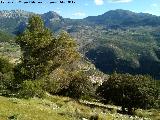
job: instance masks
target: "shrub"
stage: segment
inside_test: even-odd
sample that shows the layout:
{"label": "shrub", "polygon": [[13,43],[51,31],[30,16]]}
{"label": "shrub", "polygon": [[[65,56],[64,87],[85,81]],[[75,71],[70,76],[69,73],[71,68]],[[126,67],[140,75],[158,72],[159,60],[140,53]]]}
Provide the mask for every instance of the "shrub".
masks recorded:
{"label": "shrub", "polygon": [[64,69],[57,69],[57,70],[53,72],[50,76],[47,77],[42,80],[44,84],[43,85],[43,89],[52,94],[54,94],[66,96],[71,97],[76,99],[83,98],[85,99],[86,97],[88,100],[95,91],[92,83],[88,78],[86,74],[80,71],[69,72]]}
{"label": "shrub", "polygon": [[69,86],[67,90],[67,94],[66,95],[73,98],[77,99],[81,98],[85,96],[86,97],[91,95],[92,93],[93,95],[94,90],[93,83],[88,79],[87,75],[84,75],[86,74],[82,72],[78,72],[76,73],[72,75],[71,76],[72,81],[71,79]]}
{"label": "shrub", "polygon": [[69,81],[65,80],[67,79],[62,79],[56,80],[58,79],[51,79],[47,78],[43,81],[44,85],[43,86],[44,90],[45,90],[49,93],[53,95],[58,94],[63,90],[68,88],[69,84]]}
{"label": "shrub", "polygon": [[43,90],[42,89],[42,83],[39,81],[35,81],[28,80],[24,81],[21,85],[21,89],[19,91],[19,96],[18,97],[22,98],[26,98],[26,99],[34,97],[38,97],[41,98],[45,96],[43,95],[45,95]]}
{"label": "shrub", "polygon": [[12,69],[13,71],[13,66],[9,61],[7,58],[0,56],[0,94],[6,96],[8,96],[10,93],[13,87],[13,80],[14,78],[13,73]]}
{"label": "shrub", "polygon": [[12,71],[13,67],[13,65],[8,61],[10,60],[5,57],[1,56],[0,57],[0,71],[2,74],[7,73]]}
{"label": "shrub", "polygon": [[6,96],[10,95],[10,94],[13,89],[13,77],[14,79],[13,73],[9,73],[5,74],[0,73],[0,94],[4,96]]}
{"label": "shrub", "polygon": [[[70,77],[68,72],[64,69],[57,69],[48,76],[42,79],[43,83],[44,83],[43,85],[43,89],[50,93],[51,94],[60,94],[61,91],[68,88],[70,81]],[[63,94],[64,96],[64,93]]]}
{"label": "shrub", "polygon": [[155,102],[158,98],[158,92],[151,77],[138,75],[134,76],[133,76],[129,74],[120,74],[114,73],[114,74],[110,76],[109,80],[105,81],[97,90],[98,95],[100,95],[104,100],[109,101],[111,100],[114,104],[122,106],[122,109],[124,113],[126,109],[124,108],[127,108],[128,114],[132,114],[133,108],[137,109],[138,108],[146,108],[153,107],[153,106]]}

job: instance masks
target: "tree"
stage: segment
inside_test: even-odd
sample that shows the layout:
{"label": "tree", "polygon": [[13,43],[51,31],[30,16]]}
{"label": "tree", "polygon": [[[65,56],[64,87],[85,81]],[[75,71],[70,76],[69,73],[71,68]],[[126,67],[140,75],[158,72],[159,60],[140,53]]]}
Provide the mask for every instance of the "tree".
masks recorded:
{"label": "tree", "polygon": [[21,82],[28,79],[33,80],[39,79],[45,76],[50,74],[53,70],[60,66],[71,62],[78,58],[78,53],[76,50],[76,46],[75,42],[66,32],[62,32],[58,37],[59,38],[54,37],[52,33],[47,28],[46,29],[42,20],[39,16],[32,16],[29,20],[29,22],[27,28],[23,33],[18,36],[16,42],[20,45],[22,53],[21,62],[20,64],[16,66],[15,71],[16,81],[17,79],[20,83]]}
{"label": "tree", "polygon": [[89,79],[86,74],[81,71],[76,72],[72,73],[71,78],[70,84],[69,85],[66,91],[67,91],[67,96],[68,96],[75,99],[79,99],[83,97],[91,97],[91,94],[92,96],[94,92],[94,88],[93,84]]}
{"label": "tree", "polygon": [[18,97],[22,98],[26,98],[26,99],[30,98],[35,97],[43,98],[45,95],[45,93],[42,89],[42,85],[41,81],[36,81],[26,80],[25,82],[24,80],[19,91]]}
{"label": "tree", "polygon": [[122,106],[122,109],[124,113],[126,109],[124,108],[127,108],[128,112],[128,114],[132,114],[133,108],[145,108],[152,107],[152,105],[154,105],[155,100],[158,99],[158,92],[154,84],[154,82],[152,78],[147,76],[143,76],[139,75],[133,76],[129,74],[120,74],[114,73],[114,74],[110,76],[109,80],[106,81],[98,88],[97,93],[106,101],[112,101],[114,104]]}
{"label": "tree", "polygon": [[8,61],[10,60],[5,57],[1,56],[0,57],[0,71],[2,74],[7,73],[12,71],[13,67],[13,65]]}
{"label": "tree", "polygon": [[1,56],[0,57],[0,94],[3,95],[8,95],[10,92],[13,86],[12,87],[13,83],[13,78],[14,80],[13,71],[13,65],[8,61],[10,60],[5,57]]}

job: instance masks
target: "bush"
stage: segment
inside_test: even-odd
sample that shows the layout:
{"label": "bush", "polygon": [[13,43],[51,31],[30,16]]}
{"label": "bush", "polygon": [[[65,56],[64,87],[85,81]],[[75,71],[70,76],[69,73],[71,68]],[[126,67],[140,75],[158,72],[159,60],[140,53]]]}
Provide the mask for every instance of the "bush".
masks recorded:
{"label": "bush", "polygon": [[13,65],[8,61],[10,60],[5,57],[1,56],[0,57],[0,71],[2,74],[11,72],[13,68]]}
{"label": "bush", "polygon": [[76,73],[72,75],[71,76],[72,81],[71,79],[69,86],[67,90],[67,94],[66,95],[72,98],[77,99],[84,97],[88,98],[87,97],[92,95],[94,93],[94,89],[93,84],[88,78],[85,74],[86,73],[80,72],[78,72]]}
{"label": "bush", "polygon": [[138,75],[134,76],[133,76],[129,74],[120,74],[114,73],[114,74],[110,76],[109,80],[105,81],[97,90],[98,95],[100,95],[104,100],[108,101],[112,101],[114,104],[122,106],[123,113],[124,112],[125,112],[127,107],[128,114],[132,114],[133,108],[137,109],[138,108],[148,108],[153,107],[153,106],[155,102],[158,98],[159,94],[154,83],[154,82],[151,77]]}
{"label": "bush", "polygon": [[159,100],[158,98],[155,104],[155,108],[157,109],[160,109],[160,80],[156,80],[156,86],[158,90],[159,96],[159,98],[158,96]]}
{"label": "bush", "polygon": [[9,64],[9,60],[7,58],[0,56],[0,95],[8,96],[11,92],[11,91],[13,88],[13,81],[14,77],[13,73],[12,69],[13,71],[13,66],[10,62]]}
{"label": "bush", "polygon": [[82,98],[87,99],[85,98],[90,99],[91,96],[90,95],[94,94],[95,90],[94,90],[92,82],[89,80],[86,74],[80,71],[69,72],[64,69],[57,69],[57,70],[53,72],[50,76],[47,77],[42,80],[44,84],[43,85],[43,89],[50,93],[50,94],[54,94],[59,95],[66,96],[77,99]]}
{"label": "bush", "polygon": [[12,90],[13,90],[13,80],[14,78],[13,73],[9,73],[5,74],[0,73],[0,94],[4,96],[9,96],[10,95]]}
{"label": "bush", "polygon": [[37,97],[41,98],[45,96],[43,95],[45,95],[43,90],[42,89],[42,83],[39,81],[35,81],[27,80],[25,81],[21,84],[21,88],[20,88],[18,97],[28,99],[28,98]]}
{"label": "bush", "polygon": [[44,85],[43,86],[44,90],[53,95],[58,94],[60,94],[61,91],[68,88],[69,84],[69,83],[70,82],[65,79],[61,79],[57,80],[59,79],[55,79],[45,78],[47,79],[43,80]]}
{"label": "bush", "polygon": [[57,94],[61,92],[63,90],[68,88],[70,81],[70,77],[68,71],[67,71],[64,69],[57,69],[48,76],[42,79],[43,83],[44,83],[43,85],[43,89],[50,93],[51,94]]}

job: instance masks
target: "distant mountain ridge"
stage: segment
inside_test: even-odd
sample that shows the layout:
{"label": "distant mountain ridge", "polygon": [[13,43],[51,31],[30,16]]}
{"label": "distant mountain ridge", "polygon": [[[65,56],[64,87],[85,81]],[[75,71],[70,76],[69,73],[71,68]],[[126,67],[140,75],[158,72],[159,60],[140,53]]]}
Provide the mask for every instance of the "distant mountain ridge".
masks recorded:
{"label": "distant mountain ridge", "polygon": [[118,10],[112,10],[105,13],[101,15],[97,16],[92,16],[85,18],[85,20],[94,24],[105,25],[109,25],[107,26],[114,25],[121,25],[126,27],[129,26],[147,26],[145,25],[153,26],[160,25],[160,17],[146,13],[136,13],[126,10],[116,9]]}
{"label": "distant mountain ridge", "polygon": [[[79,46],[79,51],[85,55],[89,59],[94,63],[97,68],[106,73],[110,73],[114,71],[125,73],[140,74],[149,74],[156,78],[160,78],[160,70],[159,72],[160,66],[160,17],[146,13],[135,13],[131,11],[118,9],[119,10],[112,10],[98,16],[90,16],[83,19],[74,19],[64,18],[55,12],[51,11],[43,14],[38,14],[44,19],[45,25],[53,31],[58,32],[61,30],[65,30],[68,32],[76,39]],[[13,34],[16,34],[22,32],[26,26],[29,16],[36,14],[34,13],[18,10],[14,10],[12,11],[0,11],[0,30]]]}
{"label": "distant mountain ridge", "polygon": [[[77,25],[87,25],[91,26],[98,25],[118,27],[122,26],[125,27],[132,26],[130,27],[141,26],[155,26],[160,25],[160,17],[146,13],[136,13],[126,10],[116,9],[118,10],[112,10],[105,13],[101,15],[95,16],[89,16],[83,19],[72,19],[64,18],[55,12],[51,11],[48,12],[43,14],[39,14],[44,20],[49,28],[51,26],[47,24],[51,23],[52,25],[53,21],[57,26],[61,26],[57,29],[61,29],[61,27],[62,27],[70,25],[73,23]],[[3,10],[5,11],[0,11],[0,19],[1,25],[0,29],[4,30],[6,27],[7,29],[8,25],[5,25],[9,22],[13,22],[12,25],[13,23],[15,27],[19,27],[18,26],[20,22],[26,22],[27,24],[27,21],[30,16],[35,14],[35,13],[22,10],[13,10],[9,11],[7,10]],[[13,32],[14,29],[11,29],[14,27],[9,27],[7,31]],[[17,20],[16,21],[16,24],[15,22],[13,19]],[[63,24],[63,26],[61,25],[59,24]],[[4,25],[4,28],[3,27]]]}
{"label": "distant mountain ridge", "polygon": [[12,11],[6,10],[2,10],[4,11],[0,11],[0,17],[3,18],[1,17],[6,18],[14,18],[23,17],[27,17],[27,18],[31,15],[35,13],[25,11],[23,10],[10,10]]}

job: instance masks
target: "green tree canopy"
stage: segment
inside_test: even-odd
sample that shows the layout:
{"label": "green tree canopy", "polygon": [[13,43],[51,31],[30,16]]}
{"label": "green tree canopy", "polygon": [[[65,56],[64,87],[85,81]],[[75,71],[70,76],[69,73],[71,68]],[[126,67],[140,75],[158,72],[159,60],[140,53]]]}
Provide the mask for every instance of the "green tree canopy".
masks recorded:
{"label": "green tree canopy", "polygon": [[114,73],[114,74],[110,76],[109,80],[105,81],[98,89],[97,91],[100,96],[106,101],[112,101],[114,104],[122,106],[122,110],[128,109],[128,113],[131,114],[133,109],[131,108],[145,108],[152,107],[158,98],[159,94],[154,83],[153,79],[147,76],[143,76],[139,75],[133,76],[129,74],[120,74]]}
{"label": "green tree canopy", "polygon": [[71,62],[78,58],[79,54],[76,50],[76,46],[75,42],[70,36],[70,35],[65,32],[63,32],[57,37],[54,36],[49,29],[46,28],[42,20],[39,16],[32,16],[29,20],[28,26],[27,27],[25,31],[17,37],[17,43],[20,45],[22,53],[21,62],[15,69],[15,75],[17,79],[22,80],[28,80],[26,79],[34,80],[38,79],[44,76],[49,74],[56,68],[64,64],[70,63]]}
{"label": "green tree canopy", "polygon": [[5,73],[11,72],[13,68],[13,65],[8,61],[10,60],[5,57],[1,56],[0,57],[0,73],[4,74]]}
{"label": "green tree canopy", "polygon": [[93,96],[94,91],[94,87],[92,82],[91,82],[86,74],[81,71],[76,72],[72,73],[71,78],[71,80],[68,88],[67,89],[67,96],[71,97],[75,99],[79,99],[83,97],[91,97],[92,94]]}
{"label": "green tree canopy", "polygon": [[12,87],[12,82],[13,82],[12,80],[14,79],[13,74],[13,64],[10,63],[8,58],[1,56],[0,57],[0,95],[7,95],[9,94]]}

